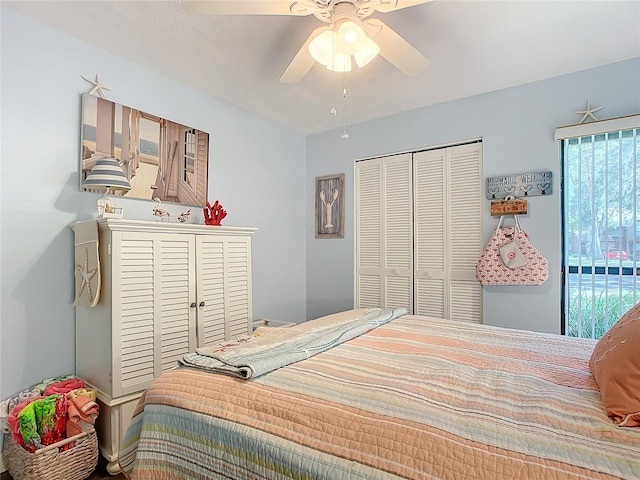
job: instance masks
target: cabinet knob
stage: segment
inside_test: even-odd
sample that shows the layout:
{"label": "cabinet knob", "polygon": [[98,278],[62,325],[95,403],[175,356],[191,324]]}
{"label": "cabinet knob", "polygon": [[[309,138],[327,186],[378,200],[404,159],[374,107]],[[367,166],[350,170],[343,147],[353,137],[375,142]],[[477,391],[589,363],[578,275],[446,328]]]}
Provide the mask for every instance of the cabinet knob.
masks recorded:
{"label": "cabinet knob", "polygon": [[196,307],[196,303],[194,302],[193,301],[190,305],[190,308],[194,308]]}
{"label": "cabinet knob", "polygon": [[200,307],[204,307],[205,306],[205,302],[203,301],[201,301],[199,305]]}

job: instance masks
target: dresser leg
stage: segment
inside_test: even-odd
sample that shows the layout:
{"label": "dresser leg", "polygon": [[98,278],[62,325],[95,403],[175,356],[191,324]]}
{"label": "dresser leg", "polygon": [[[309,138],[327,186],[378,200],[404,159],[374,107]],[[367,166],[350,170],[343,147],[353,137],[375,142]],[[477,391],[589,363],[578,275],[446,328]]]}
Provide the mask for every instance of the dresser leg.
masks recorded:
{"label": "dresser leg", "polygon": [[106,471],[111,475],[117,475],[121,473],[121,469],[117,460],[116,461],[112,461],[107,464],[106,467]]}

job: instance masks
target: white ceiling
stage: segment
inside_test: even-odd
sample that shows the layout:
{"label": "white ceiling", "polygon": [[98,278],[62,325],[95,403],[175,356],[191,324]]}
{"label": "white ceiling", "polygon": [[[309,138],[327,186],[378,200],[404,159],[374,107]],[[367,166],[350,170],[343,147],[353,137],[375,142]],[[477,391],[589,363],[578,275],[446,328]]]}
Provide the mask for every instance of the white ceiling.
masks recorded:
{"label": "white ceiling", "polygon": [[[505,88],[640,56],[640,1],[469,1],[435,0],[429,3],[371,17],[380,19],[411,43],[432,62],[430,67],[418,76],[407,77],[379,56],[364,68],[347,74],[347,123],[355,123],[425,106]],[[156,1],[3,1],[2,4],[62,31],[216,97],[304,134],[310,134],[343,126],[345,119],[342,98],[342,73],[335,76],[337,117],[330,116],[334,78],[324,67],[316,65],[300,83],[284,84],[277,80],[313,29],[323,24],[314,17],[272,16],[203,16],[187,13],[180,0]],[[98,72],[104,82],[108,87],[108,72]],[[84,76],[91,77],[97,72],[86,72]]]}

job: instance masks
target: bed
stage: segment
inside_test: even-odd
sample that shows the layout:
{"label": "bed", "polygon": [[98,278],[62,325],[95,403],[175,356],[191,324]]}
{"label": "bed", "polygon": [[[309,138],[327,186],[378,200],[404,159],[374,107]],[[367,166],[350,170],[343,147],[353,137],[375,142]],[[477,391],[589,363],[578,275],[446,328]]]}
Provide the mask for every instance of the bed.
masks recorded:
{"label": "bed", "polygon": [[[288,328],[258,329],[248,341],[249,349],[260,358],[246,368],[228,372],[215,354],[238,355],[244,345],[228,345],[192,353],[179,368],[164,373],[144,392],[121,447],[119,462],[127,478],[134,480],[207,479],[450,479],[527,480],[640,478],[640,428],[620,428],[605,412],[600,393],[588,366],[596,341],[410,315],[401,310],[364,309],[344,312]],[[283,346],[297,342],[299,347],[283,356]],[[299,340],[312,334],[321,335],[300,347]],[[363,327],[361,318],[375,319]],[[351,327],[353,318],[360,322],[355,330]]]}

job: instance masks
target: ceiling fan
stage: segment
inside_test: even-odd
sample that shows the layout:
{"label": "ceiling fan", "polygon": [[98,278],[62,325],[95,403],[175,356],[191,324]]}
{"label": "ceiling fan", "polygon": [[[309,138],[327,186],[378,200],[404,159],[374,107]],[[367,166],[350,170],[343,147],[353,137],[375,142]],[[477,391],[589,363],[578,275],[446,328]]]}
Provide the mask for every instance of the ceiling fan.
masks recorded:
{"label": "ceiling fan", "polygon": [[192,13],[214,15],[282,15],[305,16],[312,14],[321,21],[328,24],[314,30],[294,57],[280,78],[282,83],[294,83],[302,80],[317,61],[333,71],[350,71],[352,55],[359,67],[363,67],[379,53],[384,58],[406,75],[415,75],[426,69],[430,63],[423,55],[391,28],[377,18],[366,18],[376,12],[385,13],[404,8],[426,3],[431,0],[259,0],[249,1],[227,0],[183,0],[184,7]]}

